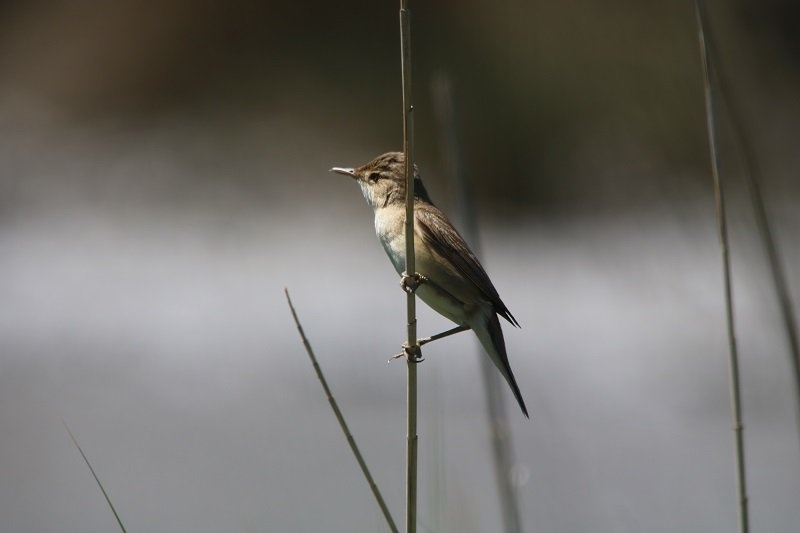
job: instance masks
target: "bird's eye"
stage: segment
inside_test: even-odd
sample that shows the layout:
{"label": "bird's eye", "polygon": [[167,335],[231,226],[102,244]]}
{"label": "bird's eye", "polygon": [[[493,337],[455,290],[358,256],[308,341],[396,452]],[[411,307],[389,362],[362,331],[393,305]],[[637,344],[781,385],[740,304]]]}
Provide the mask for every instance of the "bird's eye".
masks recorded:
{"label": "bird's eye", "polygon": [[376,183],[380,178],[381,177],[379,173],[374,172],[369,175],[368,180],[372,183]]}

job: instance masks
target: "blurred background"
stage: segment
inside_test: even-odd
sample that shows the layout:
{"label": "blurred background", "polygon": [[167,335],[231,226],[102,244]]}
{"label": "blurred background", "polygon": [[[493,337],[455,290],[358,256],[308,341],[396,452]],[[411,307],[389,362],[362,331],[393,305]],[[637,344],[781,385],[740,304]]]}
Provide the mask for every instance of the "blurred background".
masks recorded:
{"label": "blurred background", "polygon": [[[332,166],[356,166],[401,145],[398,2],[109,2],[65,1],[0,3],[0,471],[0,530],[22,532],[115,530],[114,519],[61,422],[71,425],[130,531],[385,531],[385,526],[343,438],[298,339],[281,291],[287,286],[336,396],[397,521],[403,521],[405,367],[385,362],[404,339],[405,302],[395,274],[374,236],[371,213],[355,184],[326,171]],[[526,421],[505,389],[517,462],[512,470],[526,531],[722,532],[735,530],[736,508],[721,267],[714,220],[696,28],[692,2],[481,2],[411,2],[418,162],[434,201],[454,215],[457,186],[448,170],[432,90],[435,79],[449,78],[466,172],[474,183],[485,267],[523,329],[505,328],[511,362],[532,416]],[[741,158],[722,118],[722,174],[730,190],[730,220],[753,531],[791,532],[800,520],[800,448],[786,343],[741,172]],[[763,184],[791,287],[800,292],[798,145],[800,114],[800,8],[792,0],[714,2],[708,5],[724,68],[764,173]],[[420,531],[500,531],[477,346],[468,334],[430,345],[420,372]],[[444,319],[421,307],[419,322],[423,336],[450,327]]]}

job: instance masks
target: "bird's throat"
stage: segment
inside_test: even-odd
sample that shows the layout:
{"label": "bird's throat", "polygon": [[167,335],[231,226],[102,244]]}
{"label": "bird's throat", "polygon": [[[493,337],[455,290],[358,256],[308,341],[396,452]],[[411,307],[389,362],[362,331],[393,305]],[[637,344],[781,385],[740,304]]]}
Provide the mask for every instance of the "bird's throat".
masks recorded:
{"label": "bird's throat", "polygon": [[402,206],[390,205],[386,207],[380,207],[375,209],[375,228],[376,234],[394,267],[398,274],[405,270],[405,230],[404,226],[405,218],[405,212]]}

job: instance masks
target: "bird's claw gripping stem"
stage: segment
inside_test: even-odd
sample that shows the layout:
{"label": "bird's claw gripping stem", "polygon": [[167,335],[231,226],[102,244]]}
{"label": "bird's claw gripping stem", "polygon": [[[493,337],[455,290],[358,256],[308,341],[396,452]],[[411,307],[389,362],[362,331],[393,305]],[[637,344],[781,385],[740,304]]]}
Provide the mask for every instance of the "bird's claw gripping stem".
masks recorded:
{"label": "bird's claw gripping stem", "polygon": [[421,355],[420,345],[418,344],[412,347],[406,343],[402,344],[403,351],[402,352],[391,357],[391,358],[388,362],[404,357],[406,357],[410,362],[417,363],[422,363],[425,359]]}
{"label": "bird's claw gripping stem", "polygon": [[405,271],[401,275],[401,279],[400,283],[401,287],[405,292],[409,293],[413,293],[417,290],[419,286],[428,281],[430,281],[426,277],[416,272],[413,276],[409,276]]}

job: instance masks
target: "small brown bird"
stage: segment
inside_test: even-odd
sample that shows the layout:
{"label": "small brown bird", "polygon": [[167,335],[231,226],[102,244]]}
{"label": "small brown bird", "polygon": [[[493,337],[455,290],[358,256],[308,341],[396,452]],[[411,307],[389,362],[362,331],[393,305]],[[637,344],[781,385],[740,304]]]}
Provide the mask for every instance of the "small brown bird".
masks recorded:
{"label": "small brown bird", "polygon": [[[517,383],[510,368],[498,314],[518,328],[519,324],[502,301],[487,274],[464,240],[445,216],[432,202],[415,168],[414,205],[415,218],[414,235],[416,270],[423,278],[415,292],[423,301],[437,312],[456,323],[460,327],[435,337],[440,338],[448,333],[472,329],[494,364],[506,380],[526,418],[528,413]],[[376,234],[398,273],[403,274],[405,267],[405,162],[403,152],[389,152],[358,168],[332,168],[331,171],[351,177],[357,181],[367,202],[374,209]]]}

